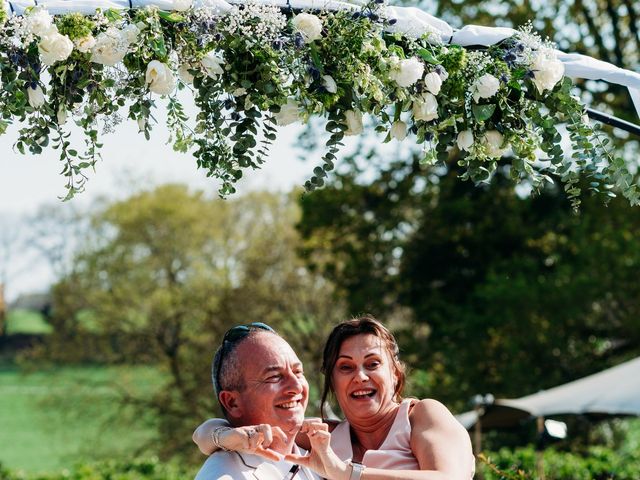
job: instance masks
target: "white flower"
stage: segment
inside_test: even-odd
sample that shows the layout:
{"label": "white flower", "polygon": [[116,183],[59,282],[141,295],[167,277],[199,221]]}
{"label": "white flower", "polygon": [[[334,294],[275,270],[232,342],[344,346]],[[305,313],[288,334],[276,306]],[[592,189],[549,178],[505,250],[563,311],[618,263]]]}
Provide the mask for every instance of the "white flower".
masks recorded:
{"label": "white flower", "polygon": [[345,117],[347,128],[344,132],[345,135],[357,135],[363,132],[363,116],[361,112],[352,110],[345,111]]}
{"label": "white flower", "polygon": [[502,156],[508,149],[508,145],[503,148],[504,139],[503,135],[499,132],[495,130],[485,132],[483,139],[483,143],[485,144],[487,153],[491,157],[498,158]]}
{"label": "white flower", "polygon": [[236,97],[240,97],[246,94],[247,92],[248,91],[244,88],[239,87],[241,88],[236,88],[232,93],[233,96]]}
{"label": "white flower", "polygon": [[67,117],[67,112],[64,106],[61,105],[58,110],[57,113],[57,120],[59,125],[64,125],[62,124],[66,123]]}
{"label": "white flower", "polygon": [[415,120],[431,121],[438,118],[438,103],[436,98],[432,93],[425,92],[413,102],[413,115]]}
{"label": "white flower", "polygon": [[443,80],[439,74],[435,72],[431,72],[424,76],[424,79],[425,86],[426,90],[434,95],[437,95],[440,91]]}
{"label": "white flower", "polygon": [[287,103],[281,106],[280,112],[274,114],[275,119],[277,124],[281,126],[285,126],[299,121],[299,108],[297,103],[293,98],[288,98]]}
{"label": "white flower", "polygon": [[109,66],[114,66],[122,60],[128,51],[129,43],[119,30],[114,27],[110,27],[106,31],[101,33],[97,36],[95,45],[92,49],[91,61],[97,63]]}
{"label": "white flower", "polygon": [[183,82],[187,84],[191,84],[192,83],[194,79],[194,75],[189,72],[190,66],[191,65],[185,64],[181,64],[178,69],[178,75],[179,77]]}
{"label": "white flower", "polygon": [[65,35],[60,34],[56,31],[49,34],[43,37],[38,45],[38,47],[42,61],[46,65],[52,65],[58,61],[62,61],[68,58],[73,50],[73,42]]}
{"label": "white flower", "polygon": [[476,102],[481,98],[489,98],[496,94],[499,90],[500,84],[499,80],[494,76],[490,74],[485,74],[477,79],[474,83],[471,88],[472,94],[473,92],[473,97]]}
{"label": "white flower", "polygon": [[173,10],[178,11],[185,11],[189,9],[192,5],[193,1],[191,0],[173,0]]}
{"label": "white flower", "polygon": [[460,132],[457,137],[457,145],[459,149],[465,151],[469,151],[470,147],[474,144],[474,139],[472,130],[468,129],[467,130]]}
{"label": "white flower", "polygon": [[440,77],[443,82],[447,80],[449,78],[449,74],[444,67],[440,66],[439,65],[438,73]]}
{"label": "white flower", "polygon": [[169,66],[157,60],[152,60],[147,67],[145,79],[146,83],[149,84],[149,90],[160,95],[167,95],[175,89],[176,84],[176,80]]}
{"label": "white flower", "polygon": [[146,122],[146,117],[142,116],[140,116],[139,118],[138,116],[137,123],[139,128],[139,132],[143,132],[145,129],[147,121]]}
{"label": "white flower", "polygon": [[25,26],[28,32],[40,36],[46,35],[48,33],[53,29],[58,30],[53,24],[53,18],[44,7],[35,7],[26,17]]}
{"label": "white flower", "polygon": [[136,24],[128,24],[122,29],[121,34],[124,39],[130,44],[137,43],[140,32],[140,30]]}
{"label": "white flower", "polygon": [[223,67],[224,63],[223,59],[216,55],[214,51],[210,51],[202,58],[201,63],[209,77],[214,78],[224,73]]}
{"label": "white flower", "polygon": [[402,142],[406,138],[407,134],[407,124],[402,121],[395,121],[392,126],[390,132],[391,136],[397,140]]}
{"label": "white flower", "polygon": [[554,58],[550,58],[543,54],[539,54],[534,60],[531,66],[534,77],[532,80],[536,86],[539,93],[543,93],[546,90],[551,90],[563,78],[565,69],[564,64],[560,61]]}
{"label": "white flower", "polygon": [[329,75],[323,75],[322,78],[323,85],[327,92],[332,93],[336,93],[337,91],[337,85],[334,79]]}
{"label": "white flower", "polygon": [[414,84],[422,77],[424,70],[424,65],[417,57],[412,57],[412,58],[400,60],[398,64],[391,69],[390,78],[396,82],[401,87],[408,87]]}
{"label": "white flower", "polygon": [[292,18],[292,23],[295,29],[300,33],[301,33],[305,43],[310,43],[322,37],[322,29],[323,27],[320,18],[315,15],[307,13],[301,13]]}
{"label": "white flower", "polygon": [[38,85],[34,88],[29,87],[27,90],[28,96],[28,100],[31,107],[37,109],[44,105],[45,101],[45,97],[42,88]]}
{"label": "white flower", "polygon": [[82,53],[89,53],[96,43],[96,40],[91,34],[87,35],[87,36],[73,40],[77,50]]}

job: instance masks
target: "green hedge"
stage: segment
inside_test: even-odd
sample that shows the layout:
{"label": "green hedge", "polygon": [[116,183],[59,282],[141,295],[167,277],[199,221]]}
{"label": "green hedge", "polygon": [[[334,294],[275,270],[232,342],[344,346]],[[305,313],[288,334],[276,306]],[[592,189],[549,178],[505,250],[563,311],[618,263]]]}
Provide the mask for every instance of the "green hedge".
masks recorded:
{"label": "green hedge", "polygon": [[127,462],[119,462],[111,461],[78,465],[69,470],[64,470],[58,473],[38,474],[29,474],[18,471],[10,471],[0,466],[0,480],[192,480],[198,470],[179,467],[175,464],[162,463],[156,458],[138,459]]}
{"label": "green hedge", "polygon": [[[583,454],[557,451],[553,449],[547,449],[542,455],[546,480],[640,480],[640,451],[621,453],[607,447],[591,447]],[[525,479],[537,478],[536,469],[536,453],[532,446],[513,450],[504,448],[497,452],[485,454],[490,465],[482,464],[478,469],[483,472],[485,480]]]}

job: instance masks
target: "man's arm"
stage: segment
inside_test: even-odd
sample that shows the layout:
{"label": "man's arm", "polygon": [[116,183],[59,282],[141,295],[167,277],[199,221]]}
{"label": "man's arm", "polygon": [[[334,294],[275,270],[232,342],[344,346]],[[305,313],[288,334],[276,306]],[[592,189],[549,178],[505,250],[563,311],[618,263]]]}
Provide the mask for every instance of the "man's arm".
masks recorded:
{"label": "man's arm", "polygon": [[222,448],[228,450],[256,454],[272,460],[277,461],[281,459],[281,455],[268,448],[275,442],[281,441],[286,443],[287,437],[279,427],[273,427],[267,424],[237,427],[232,428],[226,420],[217,418],[207,420],[194,431],[192,438],[202,453],[206,455],[210,455]]}

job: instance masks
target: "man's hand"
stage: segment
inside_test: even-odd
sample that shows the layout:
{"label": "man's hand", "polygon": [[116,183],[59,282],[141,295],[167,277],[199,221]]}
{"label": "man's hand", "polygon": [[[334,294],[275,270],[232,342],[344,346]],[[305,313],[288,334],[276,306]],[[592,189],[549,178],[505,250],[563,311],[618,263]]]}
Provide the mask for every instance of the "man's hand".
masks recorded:
{"label": "man's hand", "polygon": [[259,455],[270,460],[277,461],[281,460],[284,456],[271,448],[287,443],[287,437],[280,427],[275,427],[268,424],[259,424],[261,425],[246,426],[226,429],[220,432],[218,438],[220,445],[229,450]]}

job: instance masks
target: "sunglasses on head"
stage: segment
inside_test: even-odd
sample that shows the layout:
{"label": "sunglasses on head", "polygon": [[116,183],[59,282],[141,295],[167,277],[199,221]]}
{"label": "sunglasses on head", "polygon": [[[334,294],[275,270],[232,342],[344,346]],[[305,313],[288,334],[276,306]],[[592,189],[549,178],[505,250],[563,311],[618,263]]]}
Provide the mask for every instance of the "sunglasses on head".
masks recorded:
{"label": "sunglasses on head", "polygon": [[253,322],[248,324],[234,326],[225,333],[222,343],[215,356],[213,364],[213,370],[212,374],[215,392],[219,394],[222,389],[220,382],[220,374],[223,362],[225,358],[231,352],[233,348],[239,341],[248,336],[251,331],[260,330],[276,333],[274,329],[265,323],[259,322]]}

